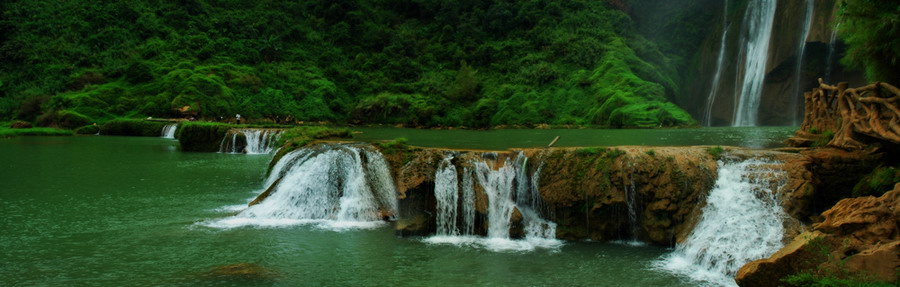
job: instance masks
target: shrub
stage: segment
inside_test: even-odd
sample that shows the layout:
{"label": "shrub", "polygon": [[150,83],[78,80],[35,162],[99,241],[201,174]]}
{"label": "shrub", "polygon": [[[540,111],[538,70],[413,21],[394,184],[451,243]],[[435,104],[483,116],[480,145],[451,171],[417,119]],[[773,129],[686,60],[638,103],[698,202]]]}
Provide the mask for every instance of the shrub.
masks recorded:
{"label": "shrub", "polygon": [[721,157],[725,150],[721,147],[719,146],[715,146],[717,147],[710,147],[706,149],[707,153],[711,155],[713,158],[714,159],[718,159]]}
{"label": "shrub", "polygon": [[896,183],[900,182],[900,169],[893,167],[878,167],[869,174],[863,177],[854,187],[852,193],[854,197],[865,196],[880,196],[893,188]]}
{"label": "shrub", "polygon": [[[229,124],[208,122],[187,122],[181,124],[177,131],[177,137],[182,151],[205,152],[215,152],[219,150],[222,139],[225,137],[228,131],[237,126]],[[158,135],[161,130],[156,130]]]}
{"label": "shrub", "polygon": [[100,128],[100,133],[104,135],[131,136],[140,136],[159,137],[163,128],[168,123],[164,122],[148,121],[137,119],[116,119],[105,123]]}

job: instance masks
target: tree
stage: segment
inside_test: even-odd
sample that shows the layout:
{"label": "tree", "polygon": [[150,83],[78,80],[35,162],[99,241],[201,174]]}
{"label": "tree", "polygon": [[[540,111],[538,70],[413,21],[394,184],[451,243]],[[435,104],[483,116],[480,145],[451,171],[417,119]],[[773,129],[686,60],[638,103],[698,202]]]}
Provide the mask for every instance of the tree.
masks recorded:
{"label": "tree", "polygon": [[843,64],[851,68],[864,70],[868,79],[872,81],[883,81],[895,84],[900,83],[900,34],[900,2],[893,0],[844,0],[841,6],[841,15],[843,22],[840,28],[841,36],[847,45],[847,53],[842,60]]}

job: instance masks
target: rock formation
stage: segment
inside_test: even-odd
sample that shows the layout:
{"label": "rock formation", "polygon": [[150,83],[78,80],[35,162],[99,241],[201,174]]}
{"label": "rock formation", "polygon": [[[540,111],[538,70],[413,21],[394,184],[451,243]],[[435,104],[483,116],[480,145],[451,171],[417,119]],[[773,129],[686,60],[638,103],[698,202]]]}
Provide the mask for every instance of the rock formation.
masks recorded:
{"label": "rock formation", "polygon": [[824,221],[814,225],[813,231],[804,233],[769,258],[751,262],[741,268],[736,276],[736,280],[740,286],[775,286],[781,284],[781,279],[800,272],[809,272],[817,275],[845,277],[852,279],[866,279],[891,282],[897,282],[897,271],[900,266],[900,183],[893,190],[877,198],[872,196],[844,199],[822,214]]}

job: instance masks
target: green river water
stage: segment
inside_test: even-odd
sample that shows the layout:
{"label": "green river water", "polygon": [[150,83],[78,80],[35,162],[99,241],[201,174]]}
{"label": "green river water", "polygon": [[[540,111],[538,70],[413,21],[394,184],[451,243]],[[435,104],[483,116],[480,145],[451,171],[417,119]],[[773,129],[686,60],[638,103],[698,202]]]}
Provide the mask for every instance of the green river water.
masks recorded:
{"label": "green river water", "polygon": [[[567,242],[558,248],[519,252],[491,252],[478,247],[428,244],[421,238],[399,238],[388,225],[374,229],[333,231],[315,226],[214,228],[203,223],[231,216],[236,208],[260,192],[270,156],[179,152],[177,141],[159,138],[85,136],[81,137],[23,137],[0,140],[0,251],[0,285],[7,286],[172,286],[249,286],[450,286],[473,285],[506,286],[693,286],[689,280],[654,269],[651,265],[670,250],[658,247],[589,242]],[[429,137],[431,130],[411,134],[405,129],[381,130],[383,139],[406,135],[412,144],[427,146],[442,142],[466,148],[506,148],[498,145],[501,139],[515,142],[515,137],[527,137],[533,130],[507,130],[488,137],[453,133],[479,133],[471,131],[443,131],[438,138]],[[233,276],[215,270],[233,264],[253,265],[254,274]],[[374,140],[375,129],[364,129],[358,140]],[[541,130],[542,135],[560,134],[573,140],[573,135],[553,130]],[[542,137],[532,142],[539,147],[550,140]],[[602,142],[589,145],[613,145],[619,142]],[[725,140],[709,144],[730,145]],[[777,140],[761,144],[767,147]]]}

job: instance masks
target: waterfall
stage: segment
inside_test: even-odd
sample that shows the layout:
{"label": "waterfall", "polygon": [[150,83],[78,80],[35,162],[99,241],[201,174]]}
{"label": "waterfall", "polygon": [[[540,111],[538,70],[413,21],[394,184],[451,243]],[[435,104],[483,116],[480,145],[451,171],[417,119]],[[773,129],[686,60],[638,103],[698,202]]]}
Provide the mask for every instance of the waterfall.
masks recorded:
{"label": "waterfall", "polygon": [[721,77],[724,72],[724,58],[727,48],[726,43],[728,32],[730,25],[728,22],[728,1],[726,0],[724,4],[723,19],[723,32],[720,41],[715,73],[712,82],[710,92],[708,96],[704,113],[704,123],[707,127],[712,125],[712,113],[713,105],[719,89]]}
{"label": "waterfall", "polygon": [[807,39],[808,38],[812,22],[812,18],[814,7],[814,0],[806,0],[806,7],[802,33],[799,40],[795,70],[795,88],[794,92],[790,97],[790,102],[789,100],[791,115],[791,124],[794,126],[798,126],[802,118],[802,114],[800,112],[800,100],[803,96],[801,91],[802,67]]}
{"label": "waterfall", "polygon": [[162,138],[173,139],[175,138],[175,133],[177,129],[178,124],[177,123],[175,124],[168,124],[164,126],[161,132],[161,136]]}
{"label": "waterfall", "polygon": [[[275,145],[282,132],[281,130],[257,129],[239,129],[229,132],[230,138],[227,134],[220,144],[220,153],[226,153],[267,154],[272,153],[275,149]],[[244,141],[238,141],[239,135],[243,135]]]}
{"label": "waterfall", "polygon": [[266,182],[275,185],[273,191],[267,198],[258,204],[249,207],[232,217],[210,222],[204,225],[220,228],[229,228],[243,226],[279,226],[303,224],[316,224],[321,227],[332,229],[359,228],[370,228],[383,225],[382,219],[397,214],[397,202],[395,188],[386,162],[379,152],[352,145],[322,145],[312,148],[306,148],[290,152],[278,162]]}
{"label": "waterfall", "polygon": [[743,59],[743,70],[737,73],[741,81],[740,90],[736,95],[735,115],[732,122],[733,126],[757,126],[758,111],[761,103],[762,91],[768,57],[768,51],[773,27],[776,8],[776,0],[751,0],[748,4],[744,19],[741,36],[741,43],[745,43],[741,47],[738,59]]}
{"label": "waterfall", "polygon": [[274,149],[274,144],[282,131],[274,130],[245,129],[240,131],[245,135],[247,144],[244,151],[248,154],[266,154],[271,153]]}
{"label": "waterfall", "polygon": [[657,263],[657,267],[682,275],[687,276],[694,280],[724,286],[737,286],[733,279],[737,270],[747,262],[769,256],[781,248],[784,229],[783,220],[787,217],[779,203],[776,193],[784,184],[786,176],[784,171],[770,169],[777,163],[752,159],[738,162],[719,162],[718,175],[715,186],[708,196],[699,221],[685,241],[677,245],[675,250]]}
{"label": "waterfall", "polygon": [[[631,228],[631,240],[635,242],[639,242],[637,237],[639,228],[639,225],[637,216],[636,197],[636,189],[632,173],[629,173],[627,177],[629,182],[624,187],[625,192],[627,209],[629,221],[629,224]],[[633,165],[633,161],[630,163]]]}
{"label": "waterfall", "polygon": [[831,84],[831,78],[833,70],[833,66],[836,62],[835,57],[837,41],[837,37],[840,26],[840,22],[838,22],[833,29],[830,39],[828,52],[826,62],[825,82]]}
{"label": "waterfall", "polygon": [[457,176],[457,169],[452,163],[453,156],[451,155],[442,161],[435,175],[435,195],[437,203],[437,235],[459,235],[460,231],[457,227],[457,212],[459,193],[459,186]]}
{"label": "waterfall", "polygon": [[[520,152],[514,160],[505,159],[498,168],[493,165],[498,155],[486,153],[479,159],[473,159],[468,162],[474,169],[464,168],[461,176],[453,163],[454,156],[450,155],[443,159],[435,175],[435,194],[437,205],[437,230],[435,236],[427,238],[425,242],[474,245],[497,251],[524,251],[539,248],[557,248],[561,243],[555,239],[556,224],[541,217],[540,211],[541,205],[538,190],[540,167],[532,174],[528,174],[528,158]],[[481,187],[487,200],[486,220],[487,234],[483,238],[475,236],[475,183]],[[523,240],[514,240],[510,230],[515,228],[514,223],[520,224]],[[521,217],[519,223],[514,217],[518,213]]]}

